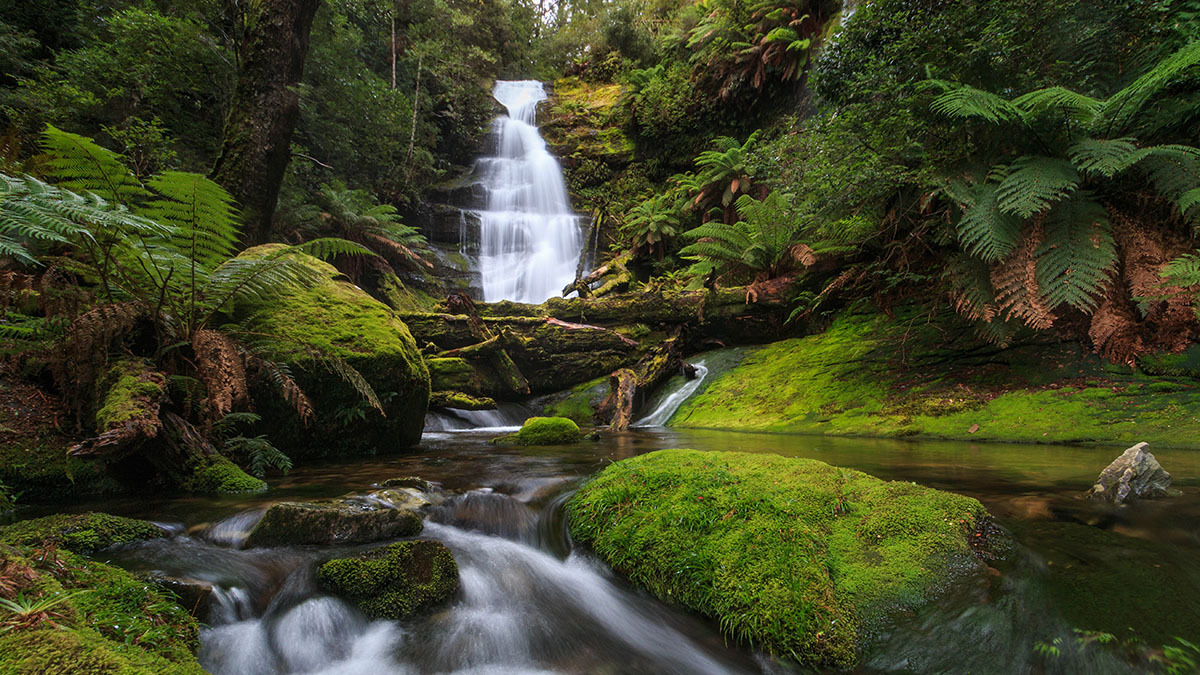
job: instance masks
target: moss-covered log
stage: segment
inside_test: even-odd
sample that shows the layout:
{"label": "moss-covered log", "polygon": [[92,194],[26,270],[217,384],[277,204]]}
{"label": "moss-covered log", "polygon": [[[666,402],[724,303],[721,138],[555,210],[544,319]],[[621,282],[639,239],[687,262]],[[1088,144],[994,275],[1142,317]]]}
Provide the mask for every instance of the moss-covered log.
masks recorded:
{"label": "moss-covered log", "polygon": [[95,428],[98,435],[73,446],[67,453],[73,457],[84,459],[105,458],[116,459],[139,448],[142,443],[157,438],[162,427],[159,415],[161,404],[166,396],[166,375],[152,369],[143,361],[130,359],[118,362],[111,367],[99,385],[99,407],[95,416]]}

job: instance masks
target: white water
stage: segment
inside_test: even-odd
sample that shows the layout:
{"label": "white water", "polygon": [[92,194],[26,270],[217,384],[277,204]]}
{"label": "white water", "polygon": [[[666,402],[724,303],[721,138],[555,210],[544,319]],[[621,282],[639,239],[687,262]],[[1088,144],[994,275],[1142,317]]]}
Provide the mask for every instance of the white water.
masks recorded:
{"label": "white water", "polygon": [[691,396],[702,383],[708,373],[708,369],[702,360],[693,364],[696,370],[695,377],[690,380],[685,380],[681,386],[665,396],[651,412],[635,422],[632,427],[663,427],[671,417],[687,398]]}
{"label": "white water", "polygon": [[476,167],[486,192],[486,208],[478,213],[480,224],[479,268],[484,302],[510,300],[529,303],[540,303],[561,293],[562,288],[574,280],[582,245],[579,215],[571,211],[561,168],[549,151],[536,126],[536,109],[539,102],[547,98],[543,85],[537,81],[497,81],[492,95],[509,111],[493,123],[497,156],[478,159]]}

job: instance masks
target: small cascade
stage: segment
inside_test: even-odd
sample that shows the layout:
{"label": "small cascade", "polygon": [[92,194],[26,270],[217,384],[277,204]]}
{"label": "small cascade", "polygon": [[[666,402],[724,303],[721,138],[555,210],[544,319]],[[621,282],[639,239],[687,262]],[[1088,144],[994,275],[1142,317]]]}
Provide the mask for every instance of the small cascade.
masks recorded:
{"label": "small cascade", "polygon": [[[656,401],[652,401],[651,412],[635,422],[632,427],[663,427],[671,417],[682,404],[688,398],[699,388],[708,373],[708,369],[704,361],[700,360],[693,364],[696,370],[695,375],[690,381],[683,377],[673,379]],[[674,385],[674,379],[682,380],[678,384]]]}
{"label": "small cascade", "polygon": [[580,217],[571,210],[561,168],[549,151],[536,126],[536,108],[547,96],[542,83],[537,81],[497,81],[492,95],[509,111],[493,123],[493,134],[496,156],[477,159],[476,170],[485,193],[485,208],[477,213],[480,230],[478,261],[483,300],[490,302],[505,300],[530,303],[540,303],[561,293],[562,288],[574,280],[582,244]]}
{"label": "small cascade", "polygon": [[487,431],[512,431],[518,429],[524,421],[531,416],[531,412],[522,405],[513,403],[500,403],[497,409],[475,411],[449,408],[428,413],[424,429],[428,432]]}

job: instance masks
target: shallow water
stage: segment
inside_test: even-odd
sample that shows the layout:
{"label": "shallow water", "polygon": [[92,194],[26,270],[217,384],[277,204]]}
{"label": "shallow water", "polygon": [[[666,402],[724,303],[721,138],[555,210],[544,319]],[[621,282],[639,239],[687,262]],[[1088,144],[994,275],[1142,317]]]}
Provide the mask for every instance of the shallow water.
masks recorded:
{"label": "shallow water", "polygon": [[[977,497],[1021,544],[995,575],[966,580],[932,607],[899,615],[872,635],[860,670],[865,672],[1136,672],[1114,649],[1090,647],[1077,653],[1075,629],[1102,630],[1158,646],[1177,636],[1200,640],[1200,514],[1200,452],[1156,452],[1184,495],[1112,512],[1079,499],[1097,473],[1123,449],[816,437],[661,429],[602,435],[600,442],[538,449],[490,446],[491,432],[427,432],[421,452],[305,466],[273,481],[270,493],[237,497],[117,500],[82,507],[176,523],[194,532],[112,554],[119,565],[211,581],[222,588],[221,601],[203,640],[202,662],[219,673],[612,672],[784,672],[788,669],[756,653],[727,645],[712,624],[666,606],[633,589],[585,553],[571,548],[560,506],[578,482],[613,461],[666,447],[763,452],[814,458],[896,480],[908,480]],[[456,497],[431,513],[423,536],[439,539],[453,550],[462,570],[463,591],[447,608],[407,622],[370,622],[342,602],[317,593],[311,577],[316,562],[359,549],[315,548],[236,550],[237,537],[270,501],[336,496],[405,474],[438,482]],[[1059,639],[1059,657],[1038,656],[1034,645]],[[200,534],[195,525],[216,523]]]}

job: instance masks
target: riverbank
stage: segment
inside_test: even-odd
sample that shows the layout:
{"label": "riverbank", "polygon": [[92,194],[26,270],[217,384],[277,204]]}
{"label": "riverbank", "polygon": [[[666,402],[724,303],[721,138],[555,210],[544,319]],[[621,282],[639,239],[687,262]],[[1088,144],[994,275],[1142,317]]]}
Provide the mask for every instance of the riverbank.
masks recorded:
{"label": "riverbank", "polygon": [[1200,449],[1200,382],[1194,376],[1195,353],[1143,359],[1138,367],[1105,364],[1070,341],[1032,340],[999,347],[980,342],[966,327],[947,321],[931,321],[927,316],[890,318],[872,313],[843,313],[823,332],[746,350],[733,366],[711,373],[705,383],[668,421],[672,427],[835,435],[928,438],[1033,443],[1088,443],[1122,446],[1145,440],[1156,447]]}

